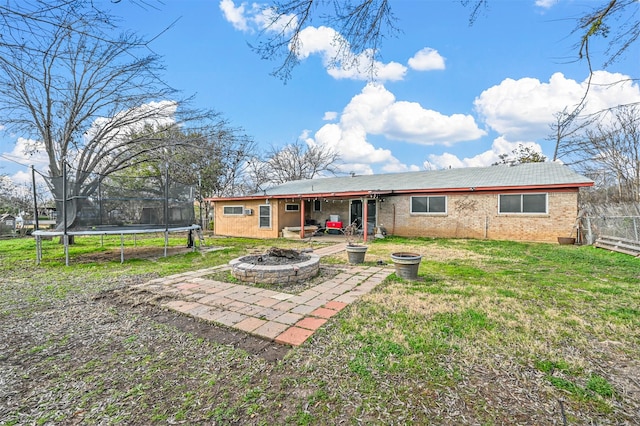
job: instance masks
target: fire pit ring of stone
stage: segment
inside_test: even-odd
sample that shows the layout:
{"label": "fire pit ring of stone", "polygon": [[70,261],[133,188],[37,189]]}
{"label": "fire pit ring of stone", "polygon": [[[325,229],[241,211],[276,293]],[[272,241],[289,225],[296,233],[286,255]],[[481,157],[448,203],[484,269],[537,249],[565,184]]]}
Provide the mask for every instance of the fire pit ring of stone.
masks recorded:
{"label": "fire pit ring of stone", "polygon": [[249,283],[262,283],[277,284],[298,283],[315,277],[319,272],[320,260],[320,256],[310,253],[300,253],[292,258],[284,256],[274,256],[271,250],[264,254],[244,256],[230,261],[231,273],[238,280]]}

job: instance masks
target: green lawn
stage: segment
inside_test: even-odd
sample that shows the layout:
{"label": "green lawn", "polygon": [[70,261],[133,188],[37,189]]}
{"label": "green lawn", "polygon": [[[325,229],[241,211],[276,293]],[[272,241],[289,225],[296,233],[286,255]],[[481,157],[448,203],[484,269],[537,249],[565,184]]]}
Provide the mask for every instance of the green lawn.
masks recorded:
{"label": "green lawn", "polygon": [[[284,358],[274,362],[160,320],[157,311],[146,310],[138,303],[113,303],[109,299],[123,288],[159,276],[222,264],[237,256],[274,245],[305,247],[310,242],[213,239],[207,241],[225,250],[139,259],[132,253],[120,264],[119,239],[80,238],[70,250],[70,266],[64,266],[64,253],[57,241],[45,241],[41,266],[35,266],[35,242],[30,239],[0,241],[0,378],[0,424],[227,424],[553,424],[635,424],[640,416],[640,259],[589,247],[491,241],[389,238],[370,243],[366,263],[389,262],[392,251],[413,251],[423,255],[418,281],[409,282],[392,275],[368,295],[342,311],[300,347],[291,349]],[[136,248],[155,247],[162,254],[163,237],[136,239]],[[322,260],[332,264],[346,263],[346,253]],[[186,238],[171,238],[171,247],[184,245]]]}

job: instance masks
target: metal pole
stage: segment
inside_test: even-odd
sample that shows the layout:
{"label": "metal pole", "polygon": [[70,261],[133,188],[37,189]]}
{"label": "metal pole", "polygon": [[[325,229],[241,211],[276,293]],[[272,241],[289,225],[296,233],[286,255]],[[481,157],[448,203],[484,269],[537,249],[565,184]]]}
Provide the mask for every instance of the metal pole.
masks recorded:
{"label": "metal pole", "polygon": [[165,176],[165,200],[164,198],[165,206],[165,232],[168,232],[169,224],[169,165],[167,161],[166,165]]}
{"label": "metal pole", "polygon": [[200,224],[201,230],[204,229],[204,224],[203,213],[202,208],[203,210],[203,205],[202,200],[203,202],[202,192],[201,175],[199,171],[198,173],[198,196],[199,206]]}
{"label": "metal pole", "polygon": [[168,242],[169,214],[169,165],[168,160],[166,164],[165,185],[165,240],[164,253],[164,257],[167,257]]}
{"label": "metal pole", "polygon": [[98,224],[103,226],[103,220],[102,222],[103,214],[102,198],[101,187],[102,177],[100,177],[98,181],[98,195],[99,215]]}
{"label": "metal pole", "polygon": [[63,197],[62,201],[63,213],[63,240],[65,255],[65,265],[69,267],[69,254],[68,245],[67,222],[67,174],[66,161],[63,161],[62,167],[63,177],[62,187]]}
{"label": "metal pole", "polygon": [[168,237],[169,233],[167,229],[164,234],[165,239],[164,252],[164,256],[166,259],[168,252]]}
{"label": "metal pole", "polygon": [[35,231],[39,230],[39,223],[37,199],[36,183],[35,176],[35,170],[33,165],[31,165],[32,175],[33,191],[34,213],[34,229]]}
{"label": "metal pole", "polygon": [[37,235],[36,238],[36,261],[37,265],[40,265],[42,256],[42,247],[41,236]]}

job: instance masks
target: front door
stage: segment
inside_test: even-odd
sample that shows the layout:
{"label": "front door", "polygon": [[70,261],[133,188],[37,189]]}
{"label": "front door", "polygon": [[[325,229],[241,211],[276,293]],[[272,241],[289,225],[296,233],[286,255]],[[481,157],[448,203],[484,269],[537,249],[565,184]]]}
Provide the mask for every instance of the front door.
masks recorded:
{"label": "front door", "polygon": [[[370,235],[374,234],[376,224],[377,210],[377,200],[373,199],[367,199],[367,217],[368,229],[367,233]],[[351,200],[350,205],[350,224],[357,220],[360,229],[363,229],[362,225],[363,221],[363,203],[361,199]]]}

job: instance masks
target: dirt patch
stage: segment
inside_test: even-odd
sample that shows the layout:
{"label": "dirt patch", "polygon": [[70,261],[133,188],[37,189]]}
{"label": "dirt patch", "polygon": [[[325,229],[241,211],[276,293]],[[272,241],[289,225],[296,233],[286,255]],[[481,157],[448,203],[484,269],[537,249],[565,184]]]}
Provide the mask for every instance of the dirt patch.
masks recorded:
{"label": "dirt patch", "polygon": [[133,293],[127,288],[100,293],[94,300],[100,300],[108,303],[122,310],[127,310],[136,315],[141,315],[154,321],[177,328],[179,330],[209,341],[243,350],[252,355],[258,356],[267,361],[277,361],[283,358],[290,349],[288,346],[281,345],[249,334],[244,332],[194,318],[162,307],[157,304],[157,300],[145,293]]}
{"label": "dirt patch", "polygon": [[[121,250],[113,248],[100,252],[74,255],[72,261],[78,263],[87,263],[117,261],[121,261]],[[125,260],[134,259],[158,259],[165,256],[164,247],[125,247],[123,251]],[[184,247],[167,247],[167,256],[189,253],[194,250],[192,248]]]}

